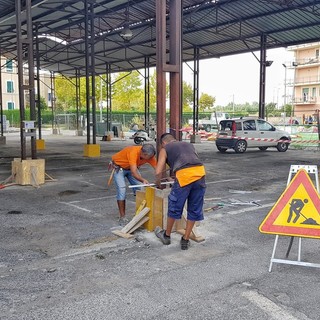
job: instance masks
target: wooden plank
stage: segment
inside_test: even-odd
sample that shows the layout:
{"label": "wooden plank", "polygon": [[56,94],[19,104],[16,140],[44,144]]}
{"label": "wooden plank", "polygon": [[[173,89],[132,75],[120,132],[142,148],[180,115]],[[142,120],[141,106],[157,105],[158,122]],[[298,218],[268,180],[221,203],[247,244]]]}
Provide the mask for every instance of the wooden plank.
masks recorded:
{"label": "wooden plank", "polygon": [[146,207],[138,214],[139,215],[134,216],[132,220],[124,227],[121,230],[121,232],[126,233],[136,225],[150,210],[150,208]]}
{"label": "wooden plank", "polygon": [[113,230],[112,233],[121,237],[129,239],[129,238],[133,238],[134,236],[134,235],[127,233],[125,233],[120,230]]}
{"label": "wooden plank", "polygon": [[[179,220],[181,222],[177,225],[177,229],[176,231],[181,234],[184,235],[187,221],[187,211],[184,207],[183,211],[182,218],[183,219]],[[197,242],[201,242],[205,240],[205,238],[203,237],[197,232],[196,227],[199,224],[198,220],[193,227],[189,238]]]}
{"label": "wooden plank", "polygon": [[[193,229],[190,235],[190,239],[191,239],[197,242],[201,242],[205,240],[205,238],[199,235],[196,236],[194,232],[194,231]],[[185,233],[185,229],[179,229],[177,230],[176,231],[176,232],[182,235],[186,234]]]}
{"label": "wooden plank", "polygon": [[150,210],[148,214],[149,219],[150,218],[144,225],[145,228],[149,231],[153,231],[155,227],[153,223],[154,208],[153,206],[154,202],[155,188],[153,187],[146,187],[145,198],[146,202],[146,206],[151,209]]}
{"label": "wooden plank", "polygon": [[[57,181],[57,179],[55,179],[49,175],[50,174],[45,173],[45,177],[49,178],[49,181]],[[47,178],[46,181],[48,181]]]}
{"label": "wooden plank", "polygon": [[147,216],[143,217],[132,229],[130,229],[128,233],[132,233],[137,229],[143,225],[143,224],[149,220],[149,217],[145,217]]}
{"label": "wooden plank", "polygon": [[136,191],[136,195],[135,199],[136,203],[135,210],[137,211],[142,202],[145,200],[145,191],[139,190]]}
{"label": "wooden plank", "polygon": [[152,223],[153,231],[157,225],[162,228],[163,228],[163,198],[161,197],[156,196],[154,197],[153,208],[153,225]]}
{"label": "wooden plank", "polygon": [[140,211],[141,212],[143,210],[146,205],[146,200],[143,200],[140,205],[136,211],[135,215],[138,215]]}
{"label": "wooden plank", "polygon": [[163,200],[163,216],[162,214],[163,220],[163,228],[166,228],[167,226],[167,222],[168,206],[168,197],[164,197]]}

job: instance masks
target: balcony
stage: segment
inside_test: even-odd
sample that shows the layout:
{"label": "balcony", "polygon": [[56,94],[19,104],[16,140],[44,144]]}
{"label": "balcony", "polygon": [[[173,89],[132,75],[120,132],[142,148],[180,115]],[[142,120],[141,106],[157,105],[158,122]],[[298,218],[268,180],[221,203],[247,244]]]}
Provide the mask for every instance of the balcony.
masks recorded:
{"label": "balcony", "polygon": [[316,104],[317,102],[317,97],[310,97],[306,95],[307,96],[301,97],[294,97],[293,102],[295,104],[302,104],[307,105],[305,104],[309,105]]}
{"label": "balcony", "polygon": [[320,63],[320,58],[318,57],[311,57],[313,58],[297,59],[293,62],[292,63],[292,67],[299,67],[308,66]]}
{"label": "balcony", "polygon": [[286,84],[288,86],[295,86],[310,85],[316,85],[320,84],[320,77],[318,76],[315,76],[311,77],[297,77],[294,79],[287,79]]}

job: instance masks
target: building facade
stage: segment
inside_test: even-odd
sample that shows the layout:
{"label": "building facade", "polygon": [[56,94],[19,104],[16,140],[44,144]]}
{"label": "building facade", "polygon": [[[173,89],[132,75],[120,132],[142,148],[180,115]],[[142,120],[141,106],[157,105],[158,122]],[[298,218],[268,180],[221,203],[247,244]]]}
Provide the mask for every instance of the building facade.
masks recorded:
{"label": "building facade", "polygon": [[319,55],[320,49],[320,42],[314,43],[290,47],[288,50],[293,51],[294,55],[294,60],[289,68],[294,68],[294,78],[289,80],[288,85],[293,87],[293,93],[292,102],[294,109],[294,115],[302,119],[303,123],[312,123],[316,122],[316,118],[317,112],[320,108],[320,59]]}
{"label": "building facade", "polygon": [[[18,74],[18,70],[16,61],[1,57],[1,76],[2,98],[3,110],[19,110],[19,91]],[[51,84],[50,74],[44,73],[40,73],[40,96],[44,98],[49,108],[52,107],[52,103]],[[25,75],[23,81],[26,86],[28,83],[28,70],[27,68],[23,70]],[[28,91],[25,91],[25,106],[29,105],[29,95]],[[37,98],[37,84],[35,80],[35,88],[36,100]]]}

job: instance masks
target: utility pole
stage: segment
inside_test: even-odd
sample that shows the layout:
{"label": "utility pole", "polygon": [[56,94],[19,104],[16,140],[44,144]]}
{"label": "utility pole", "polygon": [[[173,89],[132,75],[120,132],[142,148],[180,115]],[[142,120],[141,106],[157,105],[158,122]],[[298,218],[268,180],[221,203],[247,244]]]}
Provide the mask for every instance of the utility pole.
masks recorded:
{"label": "utility pole", "polygon": [[286,102],[287,92],[287,67],[285,63],[282,64],[285,69],[285,73],[284,86],[284,105],[285,107],[287,100]]}

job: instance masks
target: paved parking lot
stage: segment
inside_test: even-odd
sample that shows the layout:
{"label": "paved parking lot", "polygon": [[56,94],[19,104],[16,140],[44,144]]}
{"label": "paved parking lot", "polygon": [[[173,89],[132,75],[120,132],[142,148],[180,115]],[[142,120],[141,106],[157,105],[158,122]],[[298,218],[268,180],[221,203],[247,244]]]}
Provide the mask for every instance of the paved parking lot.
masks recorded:
{"label": "paved parking lot", "polygon": [[[275,264],[270,274],[268,270],[275,236],[260,233],[257,228],[286,187],[290,164],[319,165],[319,150],[289,150],[283,154],[273,149],[262,152],[254,149],[238,155],[232,151],[222,154],[217,151],[214,142],[207,141],[194,145],[206,166],[207,176],[206,209],[223,203],[220,209],[207,211],[198,231],[206,239],[202,243],[193,243],[189,251],[181,251],[179,247],[180,235],[174,234],[171,246],[163,246],[153,233],[142,230],[135,233],[136,238],[129,240],[117,237],[110,232],[118,226],[114,185],[107,188],[107,164],[112,155],[124,146],[133,144],[132,140],[120,141],[98,141],[101,145],[101,156],[97,158],[83,158],[83,147],[87,138],[64,134],[62,135],[44,135],[46,149],[38,153],[39,158],[45,159],[47,175],[55,179],[38,187],[13,185],[0,190],[0,319],[35,319],[39,320],[62,319],[278,319],[319,319],[318,303],[320,296],[318,285],[319,269],[279,264]],[[12,159],[21,155],[18,134],[7,134],[7,144],[0,146],[0,182],[10,177]],[[319,242],[313,239],[303,239],[302,256],[303,261],[320,263]],[[288,247],[289,237],[280,237],[278,256],[283,257]],[[128,195],[128,213],[134,215],[135,197]],[[144,166],[141,171],[152,182],[153,174],[151,167]],[[291,258],[296,260],[297,244],[296,238],[291,251]],[[229,204],[256,201],[260,206],[249,204]]]}

